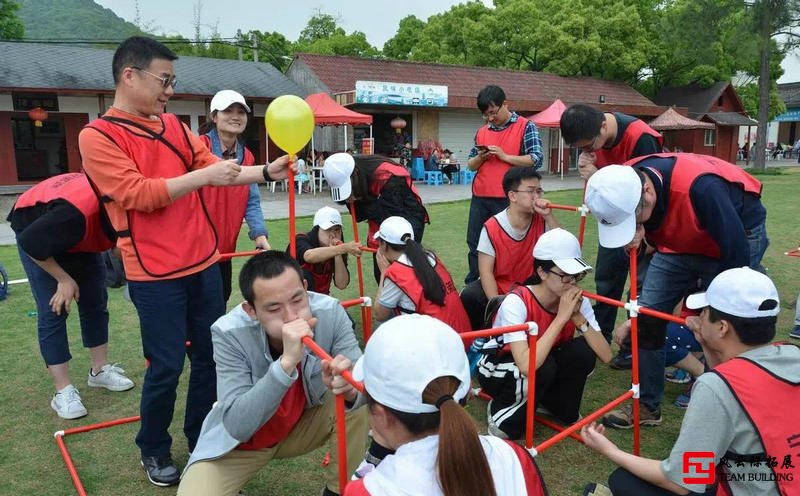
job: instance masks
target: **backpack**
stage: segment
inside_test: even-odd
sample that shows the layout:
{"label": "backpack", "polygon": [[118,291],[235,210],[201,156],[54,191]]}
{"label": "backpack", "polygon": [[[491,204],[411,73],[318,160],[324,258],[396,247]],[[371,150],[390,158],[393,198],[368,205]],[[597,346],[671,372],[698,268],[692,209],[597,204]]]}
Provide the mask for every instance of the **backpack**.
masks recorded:
{"label": "backpack", "polygon": [[9,279],[8,275],[1,262],[0,265],[0,301],[7,299],[9,285],[8,283]]}

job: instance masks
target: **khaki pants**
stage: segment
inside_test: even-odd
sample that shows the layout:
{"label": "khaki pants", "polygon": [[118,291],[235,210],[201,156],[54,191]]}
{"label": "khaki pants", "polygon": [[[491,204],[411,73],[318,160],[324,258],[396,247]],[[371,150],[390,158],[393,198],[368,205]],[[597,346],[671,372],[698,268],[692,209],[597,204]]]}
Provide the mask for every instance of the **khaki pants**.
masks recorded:
{"label": "khaki pants", "polygon": [[[260,450],[233,450],[219,459],[197,462],[192,465],[182,477],[178,492],[178,496],[211,496],[234,495],[263,467],[273,458],[280,459],[296,457],[315,450],[327,440],[331,455],[331,462],[326,468],[326,486],[338,494],[338,457],[336,437],[335,404],[333,395],[329,393],[322,405],[305,411],[287,438],[273,447]],[[362,460],[367,441],[368,427],[367,408],[360,408],[346,414],[347,460],[348,475],[354,471]]]}

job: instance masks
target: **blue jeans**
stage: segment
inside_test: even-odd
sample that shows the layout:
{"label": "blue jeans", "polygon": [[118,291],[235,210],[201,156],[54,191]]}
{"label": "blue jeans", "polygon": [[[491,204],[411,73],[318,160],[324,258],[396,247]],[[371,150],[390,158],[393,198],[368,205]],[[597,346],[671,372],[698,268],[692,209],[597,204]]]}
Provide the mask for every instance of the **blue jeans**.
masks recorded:
{"label": "blue jeans", "polygon": [[[128,281],[130,295],[139,315],[143,352],[149,363],[143,383],[140,406],[141,426],[135,440],[143,456],[162,456],[170,453],[172,439],[168,432],[173,417],[177,386],[184,364],[184,356],[188,355],[191,363],[184,424],[184,429],[190,452],[194,449],[204,419],[216,399],[216,378],[210,330],[211,325],[224,313],[221,278],[218,265],[214,264],[201,272],[177,279],[150,281]],[[186,340],[191,343],[187,349]]]}
{"label": "blue jeans", "polygon": [[[686,294],[699,288],[706,289],[711,281],[720,271],[719,260],[699,255],[670,254],[656,253],[650,262],[639,301],[640,305],[671,314],[675,306]],[[640,399],[645,406],[652,411],[658,409],[663,398],[664,384],[665,353],[663,346],[666,328],[662,327],[659,336],[650,336],[651,340],[661,343],[646,349],[639,346],[640,362]],[[769,243],[763,223],[747,232],[750,255],[749,266],[755,270],[762,270],[761,259]]]}
{"label": "blue jeans", "polygon": [[491,217],[508,207],[509,203],[508,198],[493,198],[473,196],[471,200],[467,229],[468,261],[468,267],[469,271],[465,279],[465,285],[479,278],[477,247],[481,231],[485,222]]}
{"label": "blue jeans", "polygon": [[[629,276],[630,258],[628,251],[624,248],[605,248],[598,244],[598,251],[594,274],[597,294],[616,300],[621,300],[625,286]],[[598,302],[593,307],[595,315],[601,331],[608,342],[610,342],[615,325],[618,307]],[[647,254],[642,249],[637,256],[637,294],[640,293],[649,263],[653,255]]]}
{"label": "blue jeans", "polygon": [[[71,360],[67,336],[67,312],[57,315],[51,310],[49,302],[56,291],[58,283],[53,277],[40,267],[17,245],[21,262],[28,279],[37,306],[38,320],[37,324],[40,352],[47,366],[62,364]],[[81,258],[80,269],[69,269],[68,272],[78,285],[80,295],[77,304],[80,321],[82,340],[84,347],[93,348],[107,343],[109,315],[107,309],[107,293],[104,285],[105,275],[105,267],[100,254],[81,253],[67,256]]]}

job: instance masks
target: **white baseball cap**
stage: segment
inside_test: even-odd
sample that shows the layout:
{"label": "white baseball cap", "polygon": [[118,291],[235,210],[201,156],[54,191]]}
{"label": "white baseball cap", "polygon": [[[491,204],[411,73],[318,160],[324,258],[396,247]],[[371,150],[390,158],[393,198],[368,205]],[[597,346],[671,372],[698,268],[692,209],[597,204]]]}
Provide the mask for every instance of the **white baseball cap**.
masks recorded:
{"label": "white baseball cap", "polygon": [[313,226],[319,226],[321,229],[326,230],[334,226],[342,226],[342,221],[340,212],[333,208],[328,206],[324,206],[315,213],[313,220]]}
{"label": "white baseball cap", "polygon": [[322,172],[331,189],[332,199],[337,202],[345,200],[352,194],[352,189],[351,176],[355,167],[355,163],[353,157],[347,153],[338,153],[330,155],[325,161]]}
{"label": "white baseball cap", "polygon": [[418,314],[406,314],[391,319],[380,326],[367,343],[363,354],[353,369],[354,379],[364,382],[365,391],[378,403],[399,411],[409,413],[432,413],[437,411],[437,406],[423,402],[422,393],[431,381],[440,377],[453,376],[461,382],[453,397],[457,402],[466,397],[470,389],[470,377],[469,366],[462,341],[456,331],[446,324],[430,316]]}
{"label": "white baseball cap", "polygon": [[748,267],[742,267],[727,270],[720,273],[711,282],[706,292],[694,294],[687,297],[686,306],[691,309],[701,309],[708,306],[730,315],[746,318],[752,318],[776,316],[780,310],[779,294],[774,284],[769,277]]}
{"label": "white baseball cap", "polygon": [[409,221],[402,217],[398,216],[392,216],[387,218],[381,223],[378,231],[372,237],[377,240],[381,239],[389,243],[399,245],[405,245],[406,241],[405,237],[408,236],[414,241],[414,235],[413,228]]}
{"label": "white baseball cap", "polygon": [[636,217],[635,212],[641,198],[642,190],[642,184],[637,172],[631,166],[609,165],[601,168],[591,176],[587,183],[585,197],[586,205],[598,221],[599,241],[601,246],[608,248],[618,248],[626,245],[633,240],[636,230]]}
{"label": "white baseball cap", "polygon": [[569,232],[561,228],[554,228],[542,234],[537,241],[533,250],[533,257],[537,260],[548,260],[552,261],[562,270],[567,274],[578,274],[593,269],[582,257],[581,248],[576,237]]}
{"label": "white baseball cap", "polygon": [[250,107],[246,104],[244,97],[238,92],[231,90],[221,90],[215,94],[210,103],[210,111],[221,111],[226,109],[235,103],[240,103],[249,114],[251,111]]}

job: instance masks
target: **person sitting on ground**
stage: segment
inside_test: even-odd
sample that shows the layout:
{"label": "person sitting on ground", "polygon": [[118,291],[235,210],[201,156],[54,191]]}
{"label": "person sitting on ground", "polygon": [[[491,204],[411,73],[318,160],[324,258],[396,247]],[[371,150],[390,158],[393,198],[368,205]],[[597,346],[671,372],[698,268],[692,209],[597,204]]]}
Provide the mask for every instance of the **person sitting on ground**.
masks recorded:
{"label": "person sitting on ground", "polygon": [[439,164],[443,164],[441,168],[442,173],[447,176],[449,183],[453,184],[453,174],[459,171],[459,166],[449,149],[442,150],[442,158]]}
{"label": "person sitting on ground", "polygon": [[434,253],[426,249],[414,240],[412,226],[405,218],[394,216],[383,221],[375,237],[380,243],[377,259],[381,277],[376,296],[373,302],[373,314],[379,321],[384,321],[395,315],[406,313],[419,313],[436,317],[460,332],[471,331],[469,319],[459,297],[451,276],[442,262]]}
{"label": "person sitting on ground", "polygon": [[[373,436],[395,451],[362,478],[349,484],[344,491],[344,496],[415,495],[438,496],[502,496],[543,495],[547,493],[543,479],[531,454],[522,446],[490,436],[478,435],[474,422],[463,407],[470,390],[469,366],[458,336],[449,326],[429,316],[415,314],[399,316],[378,328],[366,345],[365,353],[353,370],[354,379],[363,381]],[[348,361],[333,361],[343,370],[349,368]]]}
{"label": "person sitting on ground", "polygon": [[[800,486],[800,464],[791,460],[793,451],[790,440],[797,437],[796,409],[789,407],[800,404],[800,350],[797,346],[770,342],[776,334],[776,321],[780,308],[778,291],[768,277],[747,267],[725,270],[713,279],[706,292],[689,296],[687,306],[701,311],[700,317],[688,317],[687,323],[701,344],[711,370],[698,378],[676,442],[668,458],[660,461],[626,453],[605,437],[603,427],[593,424],[582,428],[581,433],[586,445],[620,466],[609,478],[610,491],[615,496],[653,496],[681,494],[774,495],[798,494]],[[609,494],[608,489],[591,483],[583,494]],[[714,488],[715,479],[720,488]]]}
{"label": "person sitting on ground", "polygon": [[303,346],[302,337],[311,337],[327,352],[339,360],[355,360],[362,355],[353,330],[353,323],[338,301],[328,296],[306,291],[300,266],[289,254],[277,251],[264,251],[247,261],[241,271],[239,281],[244,302],[216,321],[211,328],[216,366],[218,401],[205,419],[198,442],[189,459],[178,491],[178,495],[235,495],[264,466],[274,458],[288,458],[311,452],[328,440],[333,459],[326,469],[326,486],[322,494],[328,496],[338,494],[337,465],[336,454],[334,427],[334,401],[326,386],[337,385],[334,393],[343,394],[350,407],[346,420],[349,471],[355,469],[366,446],[368,428],[366,410],[360,407],[354,387],[331,378],[328,365]]}
{"label": "person sitting on ground", "polygon": [[52,177],[30,188],[18,198],[7,219],[15,233],[20,260],[36,303],[39,349],[47,369],[52,377],[56,392],[50,403],[52,409],[63,419],[76,419],[88,414],[76,387],[70,381],[68,368],[71,357],[67,335],[67,320],[74,300],[77,304],[84,347],[89,349],[91,364],[87,379],[88,386],[105,388],[114,391],[125,391],[134,387],[134,383],[124,375],[124,371],[108,361],[108,325],[107,292],[104,284],[106,273],[101,253],[114,246],[115,235],[112,229],[101,220],[99,201],[84,174],[71,173]]}
{"label": "person sitting on ground", "polygon": [[301,266],[308,290],[324,294],[330,294],[331,280],[337,288],[343,290],[349,285],[350,275],[347,266],[347,254],[361,257],[361,247],[356,241],[344,242],[343,235],[341,214],[334,208],[326,206],[319,209],[314,216],[312,229],[307,233],[297,233],[296,238],[296,259]]}
{"label": "person sitting on ground", "polygon": [[461,292],[461,298],[470,318],[473,329],[481,329],[484,324],[484,314],[488,300],[511,290],[514,284],[523,282],[534,273],[530,255],[537,240],[549,228],[560,227],[549,206],[549,201],[542,198],[541,175],[531,167],[514,167],[507,170],[503,177],[503,187],[510,206],[487,220],[481,232],[478,245],[478,264],[480,276],[478,280],[468,284]]}
{"label": "person sitting on ground", "polygon": [[[585,384],[589,374],[594,368],[596,355],[606,364],[612,359],[611,349],[599,329],[590,303],[577,285],[592,269],[583,259],[579,243],[575,236],[563,229],[557,228],[542,234],[533,250],[533,264],[535,271],[525,285],[517,287],[508,294],[500,305],[493,323],[493,328],[533,322],[539,327],[536,351],[536,404],[563,423],[575,423],[580,417],[579,410]],[[529,359],[528,332],[518,331],[491,338],[483,346],[483,355],[478,363],[478,380],[483,390],[493,398],[486,407],[490,434],[509,439],[519,439],[524,435],[525,429]]]}

